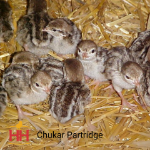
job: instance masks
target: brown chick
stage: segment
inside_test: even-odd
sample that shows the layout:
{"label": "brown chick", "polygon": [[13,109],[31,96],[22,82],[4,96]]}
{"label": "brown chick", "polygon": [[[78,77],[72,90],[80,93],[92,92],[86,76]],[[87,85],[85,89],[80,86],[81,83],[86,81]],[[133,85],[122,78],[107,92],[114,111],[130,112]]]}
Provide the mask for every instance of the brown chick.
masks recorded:
{"label": "brown chick", "polygon": [[80,61],[76,59],[66,59],[64,62],[64,74],[65,74],[64,78],[65,78],[64,82],[58,86],[54,85],[52,86],[49,101],[50,99],[50,112],[53,117],[61,123],[65,123],[72,119],[74,117],[84,112],[84,107],[91,102],[91,96],[90,92],[89,87],[85,84],[84,79],[83,67]]}
{"label": "brown chick", "polygon": [[23,52],[18,52],[14,54],[13,59],[11,65],[18,64],[28,65],[31,66],[31,67],[33,70],[37,70],[39,66],[39,57],[36,55],[28,51],[21,51]]}

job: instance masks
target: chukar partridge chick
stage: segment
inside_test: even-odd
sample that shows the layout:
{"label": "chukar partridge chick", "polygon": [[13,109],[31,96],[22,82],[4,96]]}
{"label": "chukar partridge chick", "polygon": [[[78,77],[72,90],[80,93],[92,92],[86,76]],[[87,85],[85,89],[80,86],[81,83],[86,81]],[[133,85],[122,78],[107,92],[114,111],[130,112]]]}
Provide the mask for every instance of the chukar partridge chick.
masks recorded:
{"label": "chukar partridge chick", "polygon": [[110,79],[114,88],[117,92],[121,98],[122,102],[121,103],[123,108],[125,106],[131,108],[131,109],[135,109],[136,105],[132,104],[131,104],[123,97],[122,93],[121,93],[123,89],[133,89],[138,86],[139,86],[143,77],[143,71],[140,65],[133,61],[132,55],[131,57],[129,54],[127,48],[123,47],[115,47],[117,48],[113,48],[109,54],[108,59],[106,65],[105,71],[108,79]]}
{"label": "chukar partridge chick", "polygon": [[59,86],[55,85],[52,86],[49,101],[50,99],[50,112],[53,117],[58,121],[61,123],[65,123],[70,120],[74,117],[84,112],[84,107],[91,102],[91,96],[89,88],[85,83],[84,80],[84,76],[82,64],[76,59],[66,59],[64,62],[64,74],[65,81],[60,84]]}
{"label": "chukar partridge chick", "polygon": [[58,18],[56,19],[55,19],[50,22],[49,23],[43,31],[44,32],[49,33],[47,34],[51,36],[50,45],[49,43],[49,48],[55,52],[60,55],[73,54],[75,54],[77,45],[80,42],[81,38],[81,32],[73,22],[67,18]]}
{"label": "chukar partridge chick", "polygon": [[100,82],[108,81],[104,72],[105,68],[105,63],[107,59],[107,53],[108,53],[107,49],[100,47],[98,47],[94,41],[88,40],[83,40],[78,44],[77,51],[77,56],[78,58],[81,62],[83,66],[84,70],[84,74],[89,77],[95,80],[91,85],[94,84],[96,84],[96,88],[98,86]]}
{"label": "chukar partridge chick", "polygon": [[46,0],[28,0],[27,3],[28,3],[27,10],[27,14],[21,17],[18,22],[17,32],[17,36],[16,38],[19,44],[24,47],[26,51],[30,51],[30,52],[34,53],[39,56],[47,54],[50,51],[49,46],[51,42],[51,35],[47,34],[47,33],[42,31],[52,19],[50,17],[47,12],[47,5]]}
{"label": "chukar partridge chick", "polygon": [[[20,105],[25,105],[38,103],[45,100],[50,92],[50,90],[52,83],[51,78],[46,72],[42,71],[35,71],[32,67],[32,65],[28,65],[27,62],[24,64],[18,62],[17,64],[13,64],[11,65],[6,69],[5,70],[3,74],[2,84],[4,88],[7,92],[9,97],[14,103],[16,106],[18,110],[18,115],[20,120],[21,119],[26,117],[25,114],[27,113],[22,112],[20,108]],[[32,63],[34,62],[30,63],[31,59],[29,59],[29,64],[34,64]]]}

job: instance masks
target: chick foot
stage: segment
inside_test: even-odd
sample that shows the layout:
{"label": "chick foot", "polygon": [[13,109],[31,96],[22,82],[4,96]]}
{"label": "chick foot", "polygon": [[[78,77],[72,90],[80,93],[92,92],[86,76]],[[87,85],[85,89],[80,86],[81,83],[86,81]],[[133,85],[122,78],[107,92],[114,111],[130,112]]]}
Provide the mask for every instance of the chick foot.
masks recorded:
{"label": "chick foot", "polygon": [[121,92],[118,92],[118,93],[121,98],[122,102],[121,103],[122,105],[120,111],[122,111],[124,107],[127,107],[135,111],[137,109],[137,105],[129,103],[123,96]]}
{"label": "chick foot", "polygon": [[22,111],[19,105],[16,105],[18,112],[18,114],[19,120],[26,119],[30,122],[30,124],[36,128],[37,131],[38,129],[38,131],[42,129],[37,126],[37,124],[36,126],[34,122],[29,119],[26,115],[34,116],[32,114],[25,112]]}

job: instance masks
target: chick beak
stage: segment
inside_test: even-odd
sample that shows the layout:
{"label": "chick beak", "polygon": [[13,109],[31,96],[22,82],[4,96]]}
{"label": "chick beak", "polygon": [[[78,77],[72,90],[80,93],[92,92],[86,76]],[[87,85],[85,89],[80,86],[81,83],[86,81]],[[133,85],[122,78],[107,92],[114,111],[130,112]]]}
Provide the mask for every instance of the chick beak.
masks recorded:
{"label": "chick beak", "polygon": [[47,87],[43,90],[48,94],[50,94],[50,88]]}
{"label": "chick beak", "polygon": [[46,28],[42,29],[42,31],[47,32],[48,30],[49,29]]}
{"label": "chick beak", "polygon": [[82,54],[83,59],[87,58],[88,57],[86,52]]}
{"label": "chick beak", "polygon": [[140,84],[137,78],[135,81],[134,79],[134,83],[137,88]]}

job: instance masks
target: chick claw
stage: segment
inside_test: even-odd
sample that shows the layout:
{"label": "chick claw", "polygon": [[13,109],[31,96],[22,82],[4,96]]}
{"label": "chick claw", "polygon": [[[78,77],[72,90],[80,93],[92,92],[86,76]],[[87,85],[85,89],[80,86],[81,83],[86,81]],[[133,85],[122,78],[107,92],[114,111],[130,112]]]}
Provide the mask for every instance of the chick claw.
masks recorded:
{"label": "chick claw", "polygon": [[137,110],[137,105],[133,104],[130,103],[126,101],[126,103],[124,104],[122,104],[120,111],[124,110],[122,109],[126,107],[127,107],[135,111]]}

